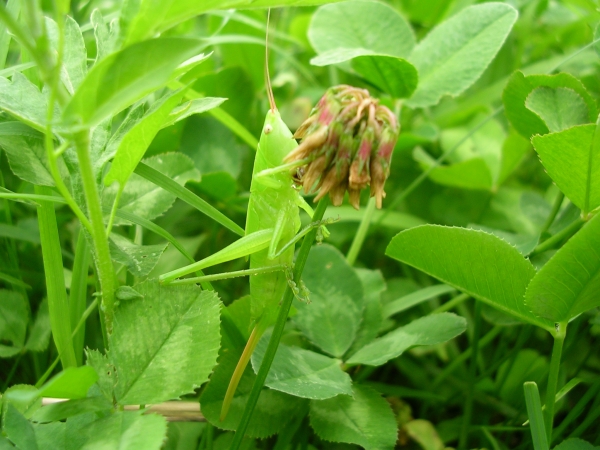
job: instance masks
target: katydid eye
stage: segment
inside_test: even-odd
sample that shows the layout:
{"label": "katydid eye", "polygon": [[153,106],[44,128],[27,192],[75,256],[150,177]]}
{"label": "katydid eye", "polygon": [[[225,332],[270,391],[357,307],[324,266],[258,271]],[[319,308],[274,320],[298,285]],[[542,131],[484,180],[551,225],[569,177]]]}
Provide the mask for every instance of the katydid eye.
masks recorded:
{"label": "katydid eye", "polygon": [[268,134],[272,132],[273,131],[273,127],[269,124],[267,124],[266,126],[265,124],[264,130],[264,134]]}

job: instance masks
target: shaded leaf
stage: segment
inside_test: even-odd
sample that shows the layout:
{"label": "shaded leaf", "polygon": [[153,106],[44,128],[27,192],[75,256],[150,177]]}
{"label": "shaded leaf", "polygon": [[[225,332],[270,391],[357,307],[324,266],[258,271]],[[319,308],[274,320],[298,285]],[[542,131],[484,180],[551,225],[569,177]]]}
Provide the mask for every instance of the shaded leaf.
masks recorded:
{"label": "shaded leaf", "polygon": [[365,386],[354,385],[354,397],[342,395],[330,399],[317,401],[313,400],[310,405],[310,423],[316,434],[321,438],[327,441],[340,442],[360,445],[366,449],[393,449],[397,438],[397,426],[395,418],[390,406],[377,392]]}
{"label": "shaded leaf", "polygon": [[122,302],[116,310],[113,332],[110,336],[111,350],[110,357],[117,370],[118,378],[115,394],[118,404],[148,404],[174,399],[191,392],[206,381],[216,361],[220,338],[219,329],[220,301],[214,291],[203,291],[197,286],[161,286],[154,280],[133,286],[144,298]]}
{"label": "shaded leaf", "polygon": [[540,319],[527,308],[524,302],[524,295],[528,284],[535,274],[535,268],[514,247],[495,236],[481,231],[434,225],[425,225],[401,232],[393,238],[386,250],[387,255],[407,264],[411,265],[464,292],[520,319],[544,328],[549,331],[555,330],[552,322]]}
{"label": "shaded leaf", "polygon": [[2,133],[2,131],[19,133],[18,128],[26,128],[23,124],[14,124],[11,122],[0,123],[0,145],[6,153],[12,171],[20,178],[33,184],[37,185],[54,186],[54,180],[48,168],[48,164],[42,135],[30,136],[15,134],[11,135]]}
{"label": "shaded leaf", "polygon": [[376,86],[382,91],[395,98],[405,98],[410,97],[417,87],[418,81],[418,74],[414,66],[404,59],[391,56],[386,56],[376,55],[374,56],[360,56],[352,60],[352,68],[367,80]]}
{"label": "shaded leaf", "polygon": [[550,177],[567,197],[586,214],[600,205],[600,119],[597,124],[581,125],[556,133],[532,137],[532,143]]}
{"label": "shaded leaf", "polygon": [[201,42],[195,39],[168,37],[148,40],[123,49],[106,57],[92,68],[67,105],[63,114],[63,121],[68,125],[94,126],[106,118],[116,114],[151,92],[163,86],[169,79],[178,65],[197,54],[201,46]]}
{"label": "shaded leaf", "polygon": [[44,299],[39,306],[25,346],[27,350],[38,352],[45,351],[48,347],[51,334],[51,326],[48,305],[48,300]]}
{"label": "shaded leaf", "polygon": [[466,320],[462,317],[449,313],[442,313],[423,317],[393,331],[365,346],[347,360],[347,364],[362,364],[376,366],[381,365],[389,360],[399,356],[408,349],[415,346],[433,345],[445,342],[464,332],[466,328]]}
{"label": "shaded leaf", "polygon": [[381,300],[381,295],[387,288],[386,283],[380,270],[354,269],[361,282],[365,298],[365,305],[361,322],[355,339],[348,353],[351,354],[368,343],[374,340],[378,334],[384,319]]}
{"label": "shaded leaf", "polygon": [[[87,73],[87,52],[83,36],[78,24],[72,17],[66,15],[63,31],[64,42],[62,56],[61,80],[69,93],[73,94],[85,77]],[[46,26],[52,47],[56,51],[58,47],[58,28],[55,21],[47,17],[45,17]]]}
{"label": "shaded leaf", "polygon": [[479,78],[500,49],[519,15],[514,8],[507,4],[493,2],[467,7],[432,30],[416,47],[408,59],[415,65],[419,74],[419,86],[407,104],[415,107],[424,107],[437,104],[444,95],[459,95]]}
{"label": "shaded leaf", "polygon": [[580,231],[567,241],[541,269],[531,281],[525,294],[526,305],[537,315],[557,323],[564,324],[578,315],[590,309],[600,306],[600,259],[600,215],[595,215]]}
{"label": "shaded leaf", "polygon": [[106,355],[101,353],[97,350],[85,349],[86,357],[86,365],[90,366],[95,369],[98,376],[97,384],[101,392],[105,399],[112,401],[114,397],[113,393],[117,380],[117,376],[115,367]]}
{"label": "shaded leaf", "polygon": [[[280,343],[270,370],[264,385],[273,389],[299,397],[314,399],[326,399],[341,394],[352,395],[352,383],[349,375],[340,369],[341,361],[307,350],[297,347],[291,347]],[[254,371],[258,373],[272,333],[265,333],[259,342],[252,356],[252,364]]]}
{"label": "shaded leaf", "polygon": [[526,107],[535,113],[544,121],[550,132],[558,132],[577,125],[588,123],[588,109],[584,100],[578,93],[571,89],[562,87],[552,88],[542,86],[534,89],[528,96],[525,103]]}
{"label": "shaded leaf", "polygon": [[168,244],[146,245],[139,245],[135,244],[124,237],[114,233],[110,235],[109,246],[111,254],[111,258],[115,261],[126,266],[131,273],[137,277],[143,277],[149,274],[155,266],[165,250]]}
{"label": "shaded leaf", "polygon": [[442,295],[455,292],[453,287],[442,284],[429,286],[390,302],[383,307],[383,316],[386,318],[403,311],[423,302],[430,300]]}
{"label": "shaded leaf", "polygon": [[180,105],[171,111],[166,120],[162,125],[163,129],[190,116],[193,115],[202,113],[217,107],[227,100],[226,98],[210,97],[205,97],[203,98],[194,99]]}
{"label": "shaded leaf", "polygon": [[19,450],[37,450],[38,446],[35,437],[33,426],[12,404],[8,404],[6,412],[4,416],[3,425],[3,429],[7,436],[16,446]]}
{"label": "shaded leaf", "polygon": [[[176,199],[175,195],[161,188],[137,174],[133,174],[130,178],[120,197],[118,208],[149,220],[156,218],[168,210]],[[200,181],[200,174],[189,158],[180,153],[167,153],[145,159],[143,162],[181,185],[191,180]],[[113,185],[103,190],[103,206],[106,215],[110,210],[118,189],[117,185]],[[116,226],[127,223],[115,217]]]}
{"label": "shaded leaf", "polygon": [[526,76],[518,70],[510,78],[504,89],[502,96],[506,116],[517,131],[526,138],[530,139],[532,135],[538,134],[542,135],[548,133],[549,129],[540,116],[526,106],[526,100],[533,90],[540,87],[557,88],[561,87],[570,89],[576,92],[586,102],[589,122],[595,121],[598,112],[596,103],[579,80],[568,73],[561,73],[554,75],[534,75]]}
{"label": "shaded leaf", "polygon": [[30,419],[35,422],[52,422],[61,420],[81,414],[98,412],[112,409],[112,403],[104,397],[89,397],[54,403],[44,406],[36,411]]}
{"label": "shaded leaf", "polygon": [[303,274],[303,279],[310,292],[310,303],[306,304],[295,300],[294,305],[299,312],[293,319],[295,323],[307,338],[326,352],[335,357],[340,357],[348,350],[354,339],[361,321],[364,304],[362,285],[356,274],[340,252],[327,244],[311,249]]}
{"label": "shaded leaf", "polygon": [[[228,338],[223,340],[223,346],[219,355],[218,364],[214,371],[208,384],[204,390],[200,399],[202,413],[210,424],[226,430],[235,430],[239,423],[256,377],[253,372],[251,367],[247,366],[241,378],[226,418],[221,422],[220,417],[222,405],[229,382],[244,348],[245,342],[238,343],[235,339]],[[307,401],[272,389],[263,388],[246,431],[247,436],[255,438],[265,438],[276,434],[291,420],[305,410]]]}
{"label": "shaded leaf", "polygon": [[25,338],[29,316],[29,310],[27,301],[19,292],[0,289],[0,343],[0,357],[4,358],[13,356],[21,351],[25,343]]}
{"label": "shaded leaf", "polygon": [[562,441],[559,445],[555,446],[553,450],[596,450],[600,449],[600,447],[595,446],[588,442],[581,439],[575,438],[570,438]]}

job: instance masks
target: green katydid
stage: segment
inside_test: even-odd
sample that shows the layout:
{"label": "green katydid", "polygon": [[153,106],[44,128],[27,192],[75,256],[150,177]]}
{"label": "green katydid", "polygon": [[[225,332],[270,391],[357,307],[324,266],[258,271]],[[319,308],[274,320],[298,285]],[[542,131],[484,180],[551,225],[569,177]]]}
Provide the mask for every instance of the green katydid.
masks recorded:
{"label": "green katydid", "polygon": [[[230,274],[224,274],[222,278],[238,275],[250,275],[250,285],[252,317],[255,325],[230,382],[222,407],[221,420],[225,418],[239,381],[261,336],[274,323],[278,310],[278,305],[288,284],[293,282],[288,274],[293,263],[294,245],[311,227],[323,225],[319,223],[311,224],[298,234],[300,227],[299,207],[312,216],[313,211],[300,194],[292,179],[289,168],[300,164],[282,165],[283,158],[298,146],[290,131],[281,118],[275,103],[266,67],[266,82],[270,106],[266,116],[255,158],[245,231],[246,235],[224,249],[198,262],[162,275],[158,279],[163,283],[169,283],[182,276],[224,262],[250,255],[250,269]],[[198,277],[174,281],[178,283],[199,281]]]}

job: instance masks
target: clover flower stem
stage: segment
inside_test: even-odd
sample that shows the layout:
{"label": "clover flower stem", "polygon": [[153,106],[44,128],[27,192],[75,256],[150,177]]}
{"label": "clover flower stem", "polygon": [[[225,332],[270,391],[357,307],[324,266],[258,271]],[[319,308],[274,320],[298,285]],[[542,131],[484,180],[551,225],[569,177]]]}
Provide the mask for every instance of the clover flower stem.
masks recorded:
{"label": "clover flower stem", "polygon": [[[246,430],[266,379],[283,333],[284,328],[294,295],[289,285],[284,294],[278,316],[269,343],[258,372],[239,424],[238,424],[230,450],[236,450],[240,448]],[[318,226],[309,231],[303,241],[294,265],[294,280],[298,285],[311,248],[317,234]],[[318,204],[312,219],[319,222],[322,219],[328,204],[328,200],[324,197]]]}
{"label": "clover flower stem", "polygon": [[355,235],[350,248],[346,257],[347,263],[353,266],[361,249],[367,234],[371,220],[375,211],[376,199],[372,197],[370,198],[361,220],[359,227]]}

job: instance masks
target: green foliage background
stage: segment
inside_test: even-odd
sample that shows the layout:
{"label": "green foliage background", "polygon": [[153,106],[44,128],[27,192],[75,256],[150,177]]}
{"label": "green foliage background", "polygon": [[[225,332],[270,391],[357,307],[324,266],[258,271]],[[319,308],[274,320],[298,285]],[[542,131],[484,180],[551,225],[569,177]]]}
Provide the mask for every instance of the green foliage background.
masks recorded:
{"label": "green foliage background", "polygon": [[[219,420],[224,393],[251,330],[247,277],[191,285],[160,286],[156,277],[219,251],[243,234],[254,155],[268,103],[264,79],[266,8],[272,5],[268,61],[276,102],[286,124],[295,131],[330,85],[345,84],[366,88],[397,115],[401,124],[382,211],[363,193],[360,210],[329,207],[325,216],[337,218],[324,245],[313,247],[303,277],[313,303],[296,302],[246,434],[245,448],[396,448],[599,449],[600,394],[598,340],[600,332],[600,155],[600,35],[598,5],[588,0],[532,0],[484,2],[452,0],[330,1],[321,0],[87,1],[32,2],[9,0],[0,9],[0,377],[2,413],[0,448],[147,448],[192,449],[229,448],[265,353],[270,332],[262,338],[243,377],[226,421]],[[206,422],[167,422],[163,417],[125,408],[179,399],[198,403]],[[208,269],[211,274],[246,269],[243,258]],[[42,398],[67,398],[67,403],[41,406]]]}

